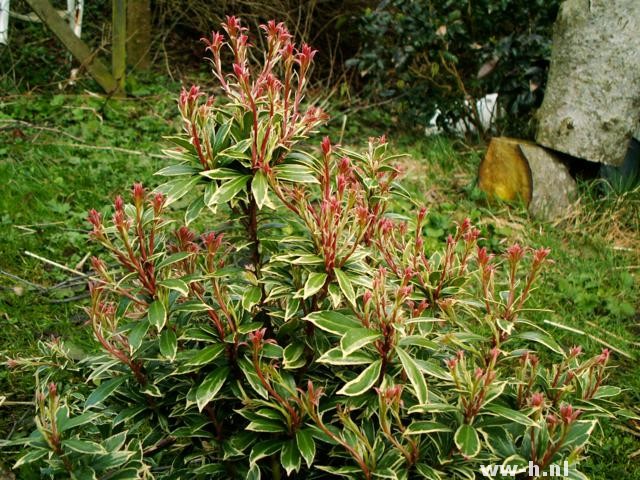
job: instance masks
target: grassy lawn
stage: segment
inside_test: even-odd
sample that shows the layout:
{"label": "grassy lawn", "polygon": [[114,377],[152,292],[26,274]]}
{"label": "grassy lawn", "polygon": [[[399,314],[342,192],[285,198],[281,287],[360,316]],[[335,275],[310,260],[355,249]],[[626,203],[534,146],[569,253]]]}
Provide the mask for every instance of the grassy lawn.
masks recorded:
{"label": "grassy lawn", "polygon": [[[77,275],[30,255],[26,251],[78,271],[87,271],[86,255],[93,246],[86,243],[86,212],[90,207],[100,208],[135,181],[156,185],[152,173],[163,166],[161,137],[179,129],[174,99],[171,93],[163,92],[142,99],[109,101],[91,95],[42,97],[30,96],[0,98],[0,335],[0,359],[37,355],[37,342],[58,335],[66,338],[80,350],[90,345],[83,309],[84,281]],[[596,353],[606,346],[612,349],[616,367],[612,369],[610,382],[625,389],[622,400],[632,410],[640,402],[640,369],[637,365],[640,325],[640,189],[624,194],[601,194],[599,184],[581,183],[582,196],[573,213],[553,224],[530,218],[523,206],[489,202],[473,183],[482,151],[449,139],[414,136],[388,129],[394,120],[382,112],[355,113],[345,125],[339,116],[328,128],[334,139],[343,136],[344,142],[361,146],[368,135],[387,133],[398,152],[407,154],[405,186],[429,207],[427,234],[432,247],[442,244],[454,221],[468,217],[481,228],[487,245],[499,252],[516,240],[535,247],[550,246],[554,261],[534,297],[530,319],[545,325],[566,346],[580,344],[588,353]],[[640,479],[640,424],[606,424],[598,438],[602,446],[592,447],[583,470],[593,478]],[[31,401],[33,381],[0,365],[0,438],[4,438],[30,425],[31,410],[8,403]],[[0,479],[3,467],[12,464],[0,454]]]}

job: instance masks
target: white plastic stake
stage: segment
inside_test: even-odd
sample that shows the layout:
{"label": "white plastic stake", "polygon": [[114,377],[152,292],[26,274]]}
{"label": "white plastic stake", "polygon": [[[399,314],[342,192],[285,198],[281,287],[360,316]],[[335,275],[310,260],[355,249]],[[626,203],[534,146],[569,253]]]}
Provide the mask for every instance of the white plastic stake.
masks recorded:
{"label": "white plastic stake", "polygon": [[78,38],[81,38],[82,26],[83,13],[84,7],[84,0],[67,0],[67,12],[68,20],[70,27]]}
{"label": "white plastic stake", "polygon": [[0,0],[0,44],[8,45],[9,14],[10,16],[10,0]]}

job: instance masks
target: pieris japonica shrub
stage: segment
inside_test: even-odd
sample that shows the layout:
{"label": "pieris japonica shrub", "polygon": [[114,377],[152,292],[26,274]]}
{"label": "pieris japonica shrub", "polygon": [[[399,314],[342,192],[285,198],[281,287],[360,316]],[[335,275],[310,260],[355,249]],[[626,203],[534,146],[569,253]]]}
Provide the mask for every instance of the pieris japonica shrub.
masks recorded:
{"label": "pieris japonica shrub", "polygon": [[[496,255],[478,246],[480,230],[463,220],[439,250],[427,251],[422,232],[427,212],[423,207],[408,217],[393,213],[393,197],[407,195],[397,183],[399,171],[383,137],[370,139],[364,151],[356,152],[309,136],[326,117],[320,109],[303,103],[314,52],[307,44],[297,48],[283,24],[264,24],[266,52],[251,52],[246,30],[233,16],[206,42],[222,98],[206,97],[197,86],[182,92],[178,101],[184,129],[171,153],[177,162],[157,172],[168,181],[151,191],[139,184],[106,211],[90,211],[91,239],[103,247],[104,255],[92,259],[91,301],[87,311],[99,353],[74,361],[62,341],[49,345],[47,362],[37,362],[41,382],[36,397],[36,429],[27,439],[5,442],[5,447],[26,446],[15,467],[36,469],[43,478],[112,479],[159,478],[354,478],[474,478],[483,464],[539,465],[541,469],[568,459],[575,478],[584,478],[575,468],[600,417],[614,417],[616,387],[606,386],[609,351],[585,359],[579,347],[565,349],[526,316],[526,307],[550,251],[515,245]],[[260,65],[249,60],[262,55]]]}

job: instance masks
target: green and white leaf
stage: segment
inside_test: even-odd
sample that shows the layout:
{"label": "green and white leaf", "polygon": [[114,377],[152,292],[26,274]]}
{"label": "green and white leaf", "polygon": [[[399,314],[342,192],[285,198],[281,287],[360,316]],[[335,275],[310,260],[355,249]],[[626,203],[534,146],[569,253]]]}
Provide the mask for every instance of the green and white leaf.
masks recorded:
{"label": "green and white leaf", "polygon": [[351,305],[355,306],[356,299],[356,295],[351,281],[348,275],[339,268],[336,268],[333,270],[341,290]]}
{"label": "green and white leaf", "polygon": [[166,328],[161,334],[159,340],[159,349],[162,356],[172,361],[174,360],[177,352],[177,339],[175,331],[170,328]]}
{"label": "green and white leaf", "polygon": [[155,327],[160,332],[166,323],[167,317],[167,313],[166,308],[163,302],[159,300],[156,300],[149,306],[148,315],[149,324]]}
{"label": "green and white leaf", "polygon": [[465,457],[469,458],[473,458],[480,452],[481,446],[479,437],[477,431],[473,426],[466,424],[462,424],[457,430],[454,437],[454,441],[456,446]]}
{"label": "green and white leaf", "polygon": [[311,272],[308,277],[306,282],[305,282],[303,298],[305,299],[310,297],[322,289],[325,283],[328,276],[326,273],[320,272]]}
{"label": "green and white leaf", "polygon": [[229,367],[224,366],[217,369],[206,376],[202,383],[198,388],[196,394],[196,400],[199,411],[202,411],[205,406],[212,400],[213,400],[224,384],[228,376],[230,371]]}
{"label": "green and white leaf", "polygon": [[406,374],[413,388],[419,403],[423,404],[427,403],[428,397],[428,391],[427,384],[418,364],[416,362],[409,354],[397,346],[395,350]]}
{"label": "green and white leaf", "polygon": [[335,311],[320,311],[309,314],[304,318],[309,321],[322,330],[341,336],[342,336],[350,330],[354,328],[361,328],[362,326],[361,322],[355,317],[345,315]]}
{"label": "green and white leaf", "polygon": [[373,387],[378,380],[381,370],[382,362],[381,360],[377,360],[369,366],[354,379],[346,383],[337,393],[340,394],[350,396],[355,396],[363,394]]}
{"label": "green and white leaf", "polygon": [[346,332],[342,338],[340,344],[341,349],[345,357],[370,344],[381,338],[381,334],[371,329],[363,328],[355,328]]}

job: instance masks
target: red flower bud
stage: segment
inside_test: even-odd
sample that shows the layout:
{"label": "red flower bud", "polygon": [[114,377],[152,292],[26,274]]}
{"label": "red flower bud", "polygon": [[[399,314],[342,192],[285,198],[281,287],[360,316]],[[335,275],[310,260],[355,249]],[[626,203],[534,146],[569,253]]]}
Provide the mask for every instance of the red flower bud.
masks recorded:
{"label": "red flower bud", "polygon": [[427,208],[423,206],[423,207],[420,208],[418,215],[418,220],[420,224],[424,219],[426,215],[427,211]]}
{"label": "red flower bud", "polygon": [[560,413],[562,420],[565,424],[571,424],[582,414],[582,410],[574,410],[571,404],[563,404],[560,408]]}
{"label": "red flower bud", "polygon": [[237,64],[239,63],[234,63],[233,65],[233,69],[235,74],[239,81],[243,82],[247,80],[249,75],[247,68],[243,65]]}
{"label": "red flower bud", "polygon": [[321,144],[323,154],[326,156],[330,155],[332,149],[330,140],[328,136],[325,136],[322,141]]}
{"label": "red flower bud", "polygon": [[372,297],[372,295],[371,291],[368,290],[364,292],[363,297],[363,305],[365,306],[368,304]]}
{"label": "red flower bud", "polygon": [[121,196],[119,195],[117,195],[114,201],[114,208],[118,213],[118,211],[122,211],[124,206],[124,202]]}
{"label": "red flower bud", "polygon": [[106,270],[106,266],[104,262],[96,256],[92,256],[91,259],[91,263],[93,268],[96,273],[101,274],[105,272]]}
{"label": "red flower bud", "polygon": [[534,263],[536,266],[540,264],[546,259],[550,252],[550,248],[540,248],[534,251]]}
{"label": "red flower bud", "polygon": [[319,404],[319,400],[323,393],[324,388],[315,388],[311,380],[309,380],[307,387],[307,396],[312,405],[317,407]]}
{"label": "red flower bud", "polygon": [[226,16],[226,22],[223,22],[222,25],[225,30],[230,36],[235,37],[243,31],[247,30],[247,28],[241,26],[241,20],[233,16]]}
{"label": "red flower bud", "polygon": [[606,348],[605,348],[597,358],[597,363],[605,366],[609,359],[610,355],[610,350]]}
{"label": "red flower bud", "polygon": [[90,223],[96,228],[94,229],[100,229],[102,228],[102,224],[101,215],[97,210],[93,209],[92,209],[88,212],[88,216],[87,218]]}
{"label": "red flower bud", "polygon": [[515,244],[508,248],[507,251],[507,257],[509,261],[514,263],[519,261],[520,260],[521,260],[524,255],[524,249],[517,243],[515,243]]}
{"label": "red flower bud", "polygon": [[495,347],[493,348],[492,348],[490,352],[491,359],[494,363],[500,355],[501,352],[499,348]]}
{"label": "red flower bud", "polygon": [[211,51],[216,56],[220,50],[222,45],[224,42],[224,35],[214,31],[212,34],[211,40],[204,38],[200,39],[207,45],[204,51]]}
{"label": "red flower bud", "polygon": [[144,201],[144,188],[142,184],[143,183],[136,182],[138,183],[134,183],[132,190],[133,199],[136,206],[137,207],[141,206],[143,201]]}
{"label": "red flower bud", "polygon": [[582,349],[581,346],[573,346],[569,351],[569,357],[573,358],[578,356],[582,353]]}
{"label": "red flower bud", "polygon": [[160,214],[164,206],[165,200],[166,202],[166,197],[161,193],[157,192],[154,196],[152,200],[152,205],[154,212],[156,216]]}
{"label": "red flower bud", "polygon": [[537,393],[533,393],[529,401],[530,405],[535,408],[536,408],[540,407],[544,405],[544,395],[539,392],[535,392]]}
{"label": "red flower bud", "polygon": [[262,329],[257,330],[248,334],[248,339],[252,342],[254,349],[258,349],[262,345],[264,337],[266,332],[266,328],[262,328]]}

